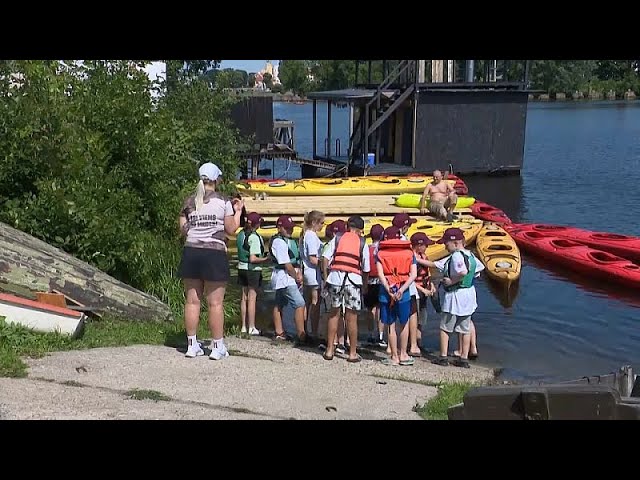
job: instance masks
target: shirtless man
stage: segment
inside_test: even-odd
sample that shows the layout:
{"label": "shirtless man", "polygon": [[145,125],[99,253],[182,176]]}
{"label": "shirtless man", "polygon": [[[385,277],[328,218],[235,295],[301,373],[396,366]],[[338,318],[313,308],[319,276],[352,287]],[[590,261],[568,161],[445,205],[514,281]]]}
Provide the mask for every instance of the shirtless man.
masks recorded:
{"label": "shirtless man", "polygon": [[433,181],[427,185],[423,192],[420,205],[420,212],[422,216],[426,213],[425,202],[427,196],[429,194],[430,202],[428,211],[432,213],[440,220],[451,222],[453,219],[453,211],[457,203],[457,196],[453,187],[448,182],[444,181],[441,171],[435,170],[433,173]]}

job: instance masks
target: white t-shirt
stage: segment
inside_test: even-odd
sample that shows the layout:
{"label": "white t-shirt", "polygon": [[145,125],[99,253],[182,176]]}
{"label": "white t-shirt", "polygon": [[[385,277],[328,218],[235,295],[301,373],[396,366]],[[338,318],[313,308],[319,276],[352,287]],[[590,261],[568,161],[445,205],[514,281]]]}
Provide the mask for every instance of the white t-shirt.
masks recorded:
{"label": "white t-shirt", "polygon": [[[341,286],[345,280],[345,272],[330,270],[327,279],[327,283],[338,286]],[[363,272],[368,273],[370,270],[370,258],[368,245],[365,243],[362,253],[363,257]],[[330,261],[332,261],[335,250],[335,236],[325,248],[322,256]],[[354,273],[348,273],[349,277],[348,278],[351,283],[357,285],[362,285],[362,276]]]}
{"label": "white t-shirt", "polygon": [[[442,311],[448,313],[458,316],[468,316],[473,314],[477,308],[476,288],[472,285],[471,287],[458,289],[450,292],[445,292],[441,301]],[[435,262],[436,267],[440,272],[445,273],[444,268],[447,261],[451,256],[451,270],[457,274],[463,273],[466,269],[463,255],[458,251],[442,259]],[[475,277],[479,276],[481,271],[485,269],[484,265],[474,256],[476,260],[476,268]],[[468,250],[464,249],[462,251],[468,256],[474,255]]]}
{"label": "white t-shirt", "polygon": [[[289,275],[285,269],[278,269],[274,268],[272,272],[271,281],[271,285],[272,289],[276,290],[290,286],[297,286],[295,279]],[[272,243],[271,248],[271,252],[276,259],[276,263],[282,265],[290,262],[289,251],[289,247],[287,243],[280,238],[275,238]]]}
{"label": "white t-shirt", "polygon": [[[410,296],[418,298],[418,291],[414,281],[410,284],[408,289],[409,293]],[[401,234],[401,238],[399,239],[407,241],[409,240],[406,236],[405,234]]]}
{"label": "white t-shirt", "polygon": [[187,223],[186,245],[192,247],[217,249],[226,251],[226,238],[224,228],[224,218],[230,216],[234,216],[234,210],[230,201],[225,197],[219,193],[214,191],[207,191],[204,197],[204,203],[200,210],[195,210],[195,194],[188,197],[183,204],[182,215],[186,217]]}
{"label": "white t-shirt", "polygon": [[303,272],[305,285],[313,286],[317,286],[321,284],[320,264],[316,265],[312,264],[309,257],[315,255],[320,262],[320,257],[322,244],[316,232],[311,230],[307,230],[304,235],[301,253],[301,258],[304,267]]}

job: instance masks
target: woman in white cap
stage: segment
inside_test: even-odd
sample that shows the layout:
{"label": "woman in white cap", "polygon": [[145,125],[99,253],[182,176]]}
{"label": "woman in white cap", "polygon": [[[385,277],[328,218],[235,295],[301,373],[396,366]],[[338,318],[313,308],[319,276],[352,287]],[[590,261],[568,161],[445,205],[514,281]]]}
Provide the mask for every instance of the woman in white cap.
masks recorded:
{"label": "woman in white cap", "polygon": [[223,307],[226,285],[230,275],[225,234],[233,235],[240,226],[240,220],[244,203],[240,198],[230,201],[215,190],[221,179],[222,172],[214,163],[205,163],[199,169],[200,180],[195,193],[186,199],[179,217],[179,224],[182,234],[186,239],[177,275],[184,280],[186,298],[185,305],[185,325],[188,342],[186,356],[191,358],[204,355],[201,345],[197,340],[196,335],[199,320],[201,300],[205,295],[208,305],[208,317],[212,338],[210,359],[219,360],[229,355],[223,340],[224,314]]}

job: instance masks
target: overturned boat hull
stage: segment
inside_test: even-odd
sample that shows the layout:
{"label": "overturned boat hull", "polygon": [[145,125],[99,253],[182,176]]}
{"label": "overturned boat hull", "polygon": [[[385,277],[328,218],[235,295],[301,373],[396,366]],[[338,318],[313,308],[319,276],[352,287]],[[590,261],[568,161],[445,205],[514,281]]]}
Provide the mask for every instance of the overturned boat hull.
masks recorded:
{"label": "overturned boat hull", "polygon": [[55,291],[63,294],[89,311],[104,315],[111,315],[130,320],[145,320],[164,321],[173,318],[169,307],[153,296],[138,290],[110,276],[96,268],[49,244],[0,222],[0,290],[35,299],[37,292]]}

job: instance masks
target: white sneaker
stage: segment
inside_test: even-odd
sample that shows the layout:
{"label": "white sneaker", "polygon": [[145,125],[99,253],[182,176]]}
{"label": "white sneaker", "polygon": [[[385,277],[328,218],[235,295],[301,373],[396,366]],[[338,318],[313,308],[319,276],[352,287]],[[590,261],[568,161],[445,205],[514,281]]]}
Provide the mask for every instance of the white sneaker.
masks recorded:
{"label": "white sneaker", "polygon": [[241,333],[247,333],[247,329],[246,326],[242,326],[241,331]]}
{"label": "white sneaker", "polygon": [[212,348],[210,353],[209,358],[215,360],[220,360],[229,356],[228,350],[227,349],[225,345],[224,345],[220,348]]}
{"label": "white sneaker", "polygon": [[249,329],[248,333],[251,335],[259,336],[260,335],[260,331],[257,328],[253,327]]}
{"label": "white sneaker", "polygon": [[192,345],[188,347],[187,351],[184,355],[189,358],[194,358],[198,356],[202,356],[205,353],[201,347],[201,345],[199,342],[195,345]]}

